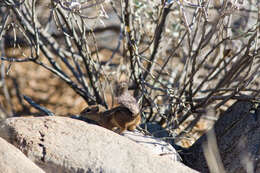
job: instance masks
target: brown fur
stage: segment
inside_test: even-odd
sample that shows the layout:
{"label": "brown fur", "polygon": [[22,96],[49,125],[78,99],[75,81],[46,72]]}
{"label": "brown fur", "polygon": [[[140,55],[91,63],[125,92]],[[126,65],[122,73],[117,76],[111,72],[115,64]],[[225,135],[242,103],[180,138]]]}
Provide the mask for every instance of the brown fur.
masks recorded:
{"label": "brown fur", "polygon": [[85,108],[80,114],[80,115],[95,121],[101,126],[110,130],[115,130],[113,129],[117,127],[120,129],[119,134],[123,133],[127,129],[132,131],[136,129],[136,126],[140,124],[141,120],[141,118],[140,114],[134,116],[133,117],[131,112],[128,108],[121,106],[115,107],[109,110],[104,110],[106,109],[99,105],[96,105]]}

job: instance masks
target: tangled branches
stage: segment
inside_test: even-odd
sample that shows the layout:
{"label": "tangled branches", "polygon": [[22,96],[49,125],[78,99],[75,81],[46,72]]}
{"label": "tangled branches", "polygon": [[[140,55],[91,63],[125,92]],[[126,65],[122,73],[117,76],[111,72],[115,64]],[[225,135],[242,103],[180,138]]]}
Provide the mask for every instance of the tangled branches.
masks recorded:
{"label": "tangled branches", "polygon": [[[48,1],[48,18],[41,22],[36,0],[24,0],[20,2],[16,0],[3,0],[1,10],[5,12],[1,19],[0,40],[13,31],[13,39],[16,44],[17,34],[31,49],[31,56],[20,58],[1,56],[1,60],[12,62],[32,62],[52,72],[66,83],[89,104],[100,104],[107,106],[108,102],[105,96],[108,86],[103,83],[111,83],[107,74],[112,74],[124,71],[128,73],[132,83],[131,88],[138,99],[142,109],[143,116],[146,122],[153,121],[161,122],[168,131],[177,141],[193,128],[202,117],[215,119],[217,111],[222,109],[227,104],[239,100],[259,101],[259,40],[259,8],[253,1],[241,3],[230,1],[223,2],[202,0],[194,2],[190,1],[141,0],[137,1],[121,0],[121,2],[111,1],[105,4],[110,10],[108,14],[103,8],[104,0],[73,1],[52,0]],[[97,44],[96,35],[100,32],[116,29],[117,34],[116,47],[102,46]],[[116,15],[117,24],[108,26],[89,27],[89,22],[107,20],[102,17]],[[103,49],[111,51],[111,57],[104,62],[100,61],[98,52]],[[119,63],[114,59],[116,53],[121,59]],[[216,111],[211,117],[207,116],[211,110]],[[94,12],[94,17],[89,16]],[[44,58],[39,58],[42,53]]]}

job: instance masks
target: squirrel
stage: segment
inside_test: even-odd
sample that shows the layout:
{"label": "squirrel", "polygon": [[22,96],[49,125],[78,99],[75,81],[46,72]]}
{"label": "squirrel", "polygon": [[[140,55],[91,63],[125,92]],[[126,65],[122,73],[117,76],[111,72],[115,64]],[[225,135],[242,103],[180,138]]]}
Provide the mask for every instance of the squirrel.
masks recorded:
{"label": "squirrel", "polygon": [[115,85],[114,90],[116,101],[116,105],[111,108],[112,109],[106,110],[103,106],[99,105],[96,105],[90,106],[84,109],[80,114],[80,116],[96,121],[99,125],[110,130],[114,131],[115,128],[119,128],[119,134],[122,134],[125,130],[129,130],[131,131],[135,130],[137,125],[141,124],[141,119],[139,106],[135,98],[129,93],[128,88],[128,82],[125,81],[127,80],[119,80],[121,81],[116,81]]}
{"label": "squirrel", "polygon": [[[115,87],[115,93],[117,105],[118,106],[114,108],[120,108],[122,112],[126,113],[125,114],[124,117],[128,122],[129,123],[127,128],[133,131],[136,127],[136,126],[140,124],[141,120],[140,111],[139,105],[136,100],[130,93],[128,90],[128,82],[124,81],[118,82],[116,82]],[[133,125],[131,124],[134,123]]]}
{"label": "squirrel", "polygon": [[131,131],[135,130],[137,125],[139,125],[141,121],[141,119],[140,115],[135,117],[131,116],[131,112],[126,108],[121,106],[115,107],[109,110],[106,110],[103,106],[99,105],[95,105],[85,108],[79,115],[95,121],[101,126],[108,129],[113,131],[117,127],[120,129],[119,134],[121,134],[127,129]]}
{"label": "squirrel", "polygon": [[107,110],[103,107],[100,105],[96,105],[85,108],[80,114],[80,116],[83,116],[87,118],[95,121],[100,125],[110,130],[112,130],[117,127],[120,129],[119,134],[123,133],[127,129],[131,131],[135,130],[137,125],[141,124],[141,119],[139,106],[135,98],[129,93],[128,88],[128,83],[124,81],[120,81],[122,82],[116,82],[115,87],[115,94],[117,103],[116,106],[108,110]]}

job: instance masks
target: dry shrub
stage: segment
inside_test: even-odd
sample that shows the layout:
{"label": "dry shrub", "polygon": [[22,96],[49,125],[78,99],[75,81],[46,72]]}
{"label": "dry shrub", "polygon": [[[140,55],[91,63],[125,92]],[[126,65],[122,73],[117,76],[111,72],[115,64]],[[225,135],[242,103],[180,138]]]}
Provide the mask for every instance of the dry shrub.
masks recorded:
{"label": "dry shrub", "polygon": [[[199,1],[132,0],[111,1],[94,0],[75,2],[60,0],[39,1],[33,0],[2,0],[1,5],[1,24],[0,37],[2,48],[1,62],[2,86],[4,98],[1,102],[5,102],[6,112],[10,112],[7,105],[13,105],[8,92],[11,88],[4,80],[9,69],[9,65],[15,63],[31,63],[52,73],[46,80],[51,82],[53,75],[72,89],[74,93],[88,104],[101,104],[109,107],[113,105],[112,92],[112,83],[123,73],[128,74],[133,93],[139,100],[142,112],[143,119],[145,123],[153,121],[157,122],[168,132],[168,136],[174,138],[176,143],[181,141],[183,145],[189,146],[194,141],[217,120],[219,112],[223,111],[236,100],[242,100],[259,101],[259,50],[258,46],[259,22],[259,8],[255,1]],[[10,46],[24,51],[24,47],[29,47],[29,54],[17,56],[6,56],[5,47]],[[56,100],[50,104],[63,104],[63,100],[70,100],[73,108],[83,104],[81,100],[73,102],[70,98],[77,100],[76,95],[70,97]],[[42,96],[28,93],[37,102]],[[38,83],[36,88],[47,87]],[[35,84],[29,80],[27,87]],[[32,72],[27,68],[27,75]],[[21,96],[27,91],[20,91]],[[59,96],[68,90],[63,90]],[[13,108],[13,112],[20,111]]]}

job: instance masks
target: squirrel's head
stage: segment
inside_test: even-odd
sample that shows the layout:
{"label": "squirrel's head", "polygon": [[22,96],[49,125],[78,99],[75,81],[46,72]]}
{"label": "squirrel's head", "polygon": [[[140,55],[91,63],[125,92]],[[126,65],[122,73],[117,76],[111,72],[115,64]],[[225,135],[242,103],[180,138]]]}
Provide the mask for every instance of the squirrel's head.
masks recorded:
{"label": "squirrel's head", "polygon": [[105,111],[105,108],[100,105],[93,105],[91,106],[90,106],[86,108],[82,111],[81,110],[80,116],[85,115],[93,114],[97,114],[103,111]]}

